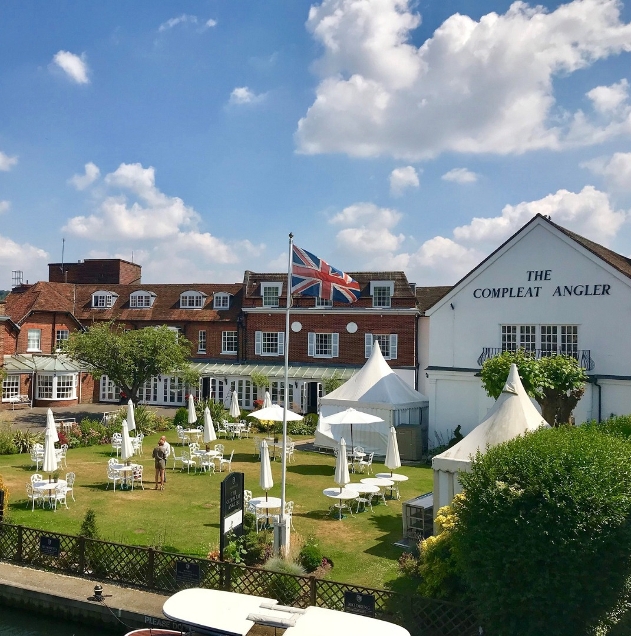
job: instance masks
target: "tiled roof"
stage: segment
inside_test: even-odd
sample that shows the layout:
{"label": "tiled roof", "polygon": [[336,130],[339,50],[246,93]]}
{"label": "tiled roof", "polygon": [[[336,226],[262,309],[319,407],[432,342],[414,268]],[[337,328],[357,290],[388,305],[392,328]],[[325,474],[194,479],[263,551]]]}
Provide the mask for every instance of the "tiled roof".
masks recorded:
{"label": "tiled roof", "polygon": [[[390,271],[386,272],[345,272],[360,284],[361,294],[361,298],[370,296],[370,281],[394,281],[394,298],[414,300],[415,296],[404,272],[400,271]],[[287,274],[279,273],[259,273],[246,270],[244,276],[245,298],[260,298],[261,295],[260,284],[267,282],[279,282],[283,283],[283,292],[286,292]]]}
{"label": "tiled roof", "polygon": [[[77,285],[76,309],[75,314],[80,321],[116,319],[122,321],[186,322],[195,321],[203,322],[214,321],[235,321],[241,308],[242,287],[240,283],[232,284],[186,284],[101,285]],[[180,295],[188,291],[197,291],[206,295],[203,309],[179,309]],[[155,299],[151,308],[131,308],[129,302],[130,293],[140,290],[155,293]],[[108,291],[119,295],[112,308],[105,309],[92,309],[92,294],[98,291]],[[213,310],[213,295],[220,292],[231,294],[230,307],[225,310]]]}
{"label": "tiled roof", "polygon": [[584,237],[564,228],[548,219],[545,219],[552,225],[569,237],[625,275],[631,278],[631,259],[613,251]]}
{"label": "tiled roof", "polygon": [[452,286],[432,286],[430,287],[417,287],[416,291],[417,307],[421,313],[433,306],[435,304],[453,288]]}
{"label": "tiled roof", "polygon": [[[122,321],[170,322],[211,321],[235,321],[241,308],[242,287],[240,283],[230,284],[153,284],[131,285],[97,285],[39,282],[21,293],[11,293],[7,298],[7,314],[18,324],[33,311],[54,311],[71,313],[84,324],[88,323],[92,320],[109,320],[115,318]],[[179,309],[179,301],[181,293],[192,290],[202,292],[206,296],[203,309]],[[144,309],[130,308],[129,301],[130,293],[141,290],[154,293],[155,299],[152,307]],[[105,309],[92,309],[92,294],[97,291],[108,291],[119,295],[112,308]],[[213,310],[213,295],[218,292],[225,292],[232,295],[229,310]]]}

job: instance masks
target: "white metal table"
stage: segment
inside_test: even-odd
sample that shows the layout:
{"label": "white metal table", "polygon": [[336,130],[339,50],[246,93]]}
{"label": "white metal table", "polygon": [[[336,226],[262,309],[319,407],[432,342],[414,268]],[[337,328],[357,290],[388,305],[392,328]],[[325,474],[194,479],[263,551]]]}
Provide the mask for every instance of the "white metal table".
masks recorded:
{"label": "white metal table", "polygon": [[334,504],[339,510],[339,515],[338,520],[343,519],[342,510],[343,507],[348,507],[352,516],[352,512],[347,504],[344,504],[344,501],[355,499],[358,497],[357,491],[346,488],[334,487],[323,489],[323,494],[329,498],[338,500],[338,504]]}
{"label": "white metal table", "polygon": [[[364,478],[359,481],[364,484],[368,484],[376,486],[380,488],[391,488],[395,483],[393,480],[379,477],[372,477],[370,478]],[[384,503],[384,504],[388,505],[385,498],[385,493],[380,490],[379,495]]]}
{"label": "white metal table", "polygon": [[[360,500],[364,500],[364,509],[365,511],[366,498],[362,498],[361,495],[366,494],[371,496],[379,493],[380,489],[378,486],[370,484],[366,484],[359,482],[361,483],[351,483],[347,484],[345,488],[352,490],[356,492],[358,496],[357,512],[359,512],[359,508]],[[372,503],[371,505],[371,511],[372,509]]]}
{"label": "white metal table", "polygon": [[52,508],[52,499],[55,490],[59,487],[65,488],[67,484],[66,480],[60,479],[57,481],[49,481],[45,480],[32,482],[32,486],[33,490],[43,494],[48,497],[48,502],[50,507]]}
{"label": "white metal table", "polygon": [[391,498],[395,498],[393,493],[396,491],[396,499],[400,499],[399,488],[399,483],[403,482],[408,481],[409,478],[405,475],[394,473],[386,472],[382,472],[375,475],[376,478],[383,478],[394,482],[393,486],[390,486]]}

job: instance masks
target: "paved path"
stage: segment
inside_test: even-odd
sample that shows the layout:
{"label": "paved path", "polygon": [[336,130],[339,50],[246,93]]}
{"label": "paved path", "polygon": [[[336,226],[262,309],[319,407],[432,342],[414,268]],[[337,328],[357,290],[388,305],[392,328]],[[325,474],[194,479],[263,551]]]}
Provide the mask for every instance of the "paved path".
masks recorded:
{"label": "paved path", "polygon": [[[45,430],[47,407],[36,407],[30,408],[21,406],[13,410],[4,410],[0,412],[0,421],[11,422],[14,428],[25,430],[30,429],[36,432]],[[65,418],[74,418],[79,421],[85,418],[94,418],[100,420],[104,412],[114,411],[125,407],[115,404],[94,403],[96,404],[83,404],[74,406],[54,408],[53,412],[56,419]],[[157,407],[151,406],[147,407],[159,415],[173,418],[178,407]]]}

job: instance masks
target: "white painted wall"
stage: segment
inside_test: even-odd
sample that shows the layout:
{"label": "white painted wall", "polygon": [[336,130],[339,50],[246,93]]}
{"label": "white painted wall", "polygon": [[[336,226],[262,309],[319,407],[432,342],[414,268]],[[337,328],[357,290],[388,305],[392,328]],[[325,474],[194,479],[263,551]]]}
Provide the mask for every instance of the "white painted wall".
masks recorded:
{"label": "white painted wall", "polygon": [[[578,349],[590,351],[595,364],[592,374],[602,375],[631,376],[631,280],[576,243],[540,218],[429,311],[429,341],[427,366],[442,369],[425,371],[421,365],[421,374],[428,373],[426,393],[430,399],[430,446],[437,435],[444,437],[460,423],[464,435],[478,424],[491,405],[473,371],[479,369],[478,359],[484,347],[501,347],[501,325],[536,325],[539,333],[539,325],[578,325]],[[631,413],[631,382],[602,380],[602,415]],[[597,393],[589,385],[574,414],[578,422],[597,416]],[[569,295],[566,286],[584,295]]]}

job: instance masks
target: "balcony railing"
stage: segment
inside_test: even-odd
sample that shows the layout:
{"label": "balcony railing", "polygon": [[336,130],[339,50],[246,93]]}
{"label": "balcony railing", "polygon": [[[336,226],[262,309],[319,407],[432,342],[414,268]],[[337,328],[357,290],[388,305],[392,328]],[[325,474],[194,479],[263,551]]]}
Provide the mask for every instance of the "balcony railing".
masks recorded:
{"label": "balcony railing", "polygon": [[[573,357],[578,361],[581,367],[587,371],[594,370],[595,364],[590,354],[590,350],[565,350],[561,348],[556,349],[537,349],[523,350],[527,355],[531,355],[537,359],[558,355],[565,355]],[[508,349],[485,347],[482,352],[477,361],[480,367],[485,361],[494,357],[502,353]]]}

